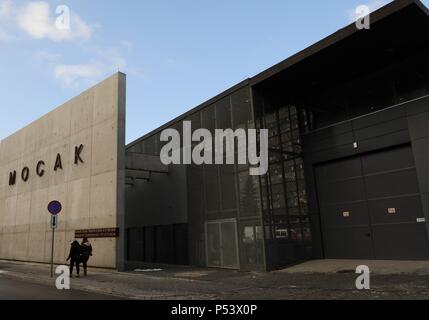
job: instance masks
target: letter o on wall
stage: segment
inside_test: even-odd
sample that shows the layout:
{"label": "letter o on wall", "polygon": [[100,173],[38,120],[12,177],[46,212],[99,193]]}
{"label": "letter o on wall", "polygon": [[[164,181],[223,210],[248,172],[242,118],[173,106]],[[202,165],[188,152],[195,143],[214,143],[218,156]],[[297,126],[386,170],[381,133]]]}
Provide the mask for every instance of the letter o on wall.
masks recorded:
{"label": "letter o on wall", "polygon": [[22,170],[21,175],[22,180],[25,182],[27,182],[29,178],[29,169],[28,167],[24,167]]}

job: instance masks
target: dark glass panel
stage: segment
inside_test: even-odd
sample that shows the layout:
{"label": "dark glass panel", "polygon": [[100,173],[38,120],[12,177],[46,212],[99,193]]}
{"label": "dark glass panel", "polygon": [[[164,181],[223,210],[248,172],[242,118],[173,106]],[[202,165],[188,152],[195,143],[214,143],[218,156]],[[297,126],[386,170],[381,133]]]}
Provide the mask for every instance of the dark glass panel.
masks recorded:
{"label": "dark glass panel", "polygon": [[246,87],[234,93],[231,97],[232,106],[233,122],[233,129],[242,128],[253,128],[254,126],[252,111],[251,105],[250,92],[249,87]]}

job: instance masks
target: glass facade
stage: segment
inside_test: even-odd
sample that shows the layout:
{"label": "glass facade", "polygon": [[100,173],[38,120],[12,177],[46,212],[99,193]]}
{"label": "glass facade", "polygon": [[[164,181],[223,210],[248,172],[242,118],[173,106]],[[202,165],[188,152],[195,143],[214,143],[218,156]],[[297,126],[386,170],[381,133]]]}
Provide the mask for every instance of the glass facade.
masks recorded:
{"label": "glass facade", "polygon": [[[182,134],[183,121],[190,121],[193,131],[200,128],[208,129],[214,138],[216,129],[258,129],[265,128],[269,130],[269,172],[263,176],[250,176],[249,165],[237,164],[222,164],[186,165],[187,223],[187,235],[189,247],[189,264],[194,265],[233,268],[244,270],[259,270],[272,269],[299,260],[306,259],[311,248],[311,236],[304,176],[300,135],[306,124],[306,114],[293,106],[271,109],[259,103],[255,103],[256,111],[252,103],[252,95],[249,85],[244,87],[186,117],[171,126]],[[131,151],[157,156],[165,142],[160,142],[159,132],[135,145]],[[143,241],[134,241],[136,238],[141,239],[140,231],[146,229],[130,229],[130,237],[137,247],[148,247]],[[150,256],[151,251],[142,252],[139,248],[132,248],[129,254],[143,260],[146,254]],[[238,146],[236,140],[234,149],[236,160]],[[200,143],[193,141],[193,147]],[[154,226],[157,231],[161,227]]]}
{"label": "glass facade", "polygon": [[[190,165],[187,171],[187,178],[189,211],[189,225],[191,237],[191,256],[195,257],[195,262],[200,265],[211,265],[223,267],[231,267],[231,260],[235,252],[239,252],[239,269],[263,269],[263,243],[261,234],[260,213],[260,199],[259,178],[249,176],[249,167],[245,165],[219,165],[213,164],[200,166]],[[245,87],[232,94],[219,100],[215,103],[192,115],[186,120],[191,120],[193,129],[201,127],[209,130],[214,137],[215,129],[247,129],[254,128],[254,121],[249,87]],[[216,222],[235,221],[235,224],[227,224],[229,232],[223,232],[229,239],[216,240],[219,232],[207,232],[211,230],[217,230]],[[231,228],[236,230],[237,242],[232,241]],[[230,247],[230,251],[221,253],[219,248],[226,248]],[[201,254],[205,248],[209,251],[206,256]],[[222,255],[228,259],[215,259]],[[237,144],[234,151],[237,153]]]}
{"label": "glass facade", "polygon": [[[243,270],[261,270],[265,269],[264,258],[264,249],[263,228],[261,222],[262,202],[259,176],[249,176],[249,166],[236,164],[220,164],[186,165],[186,181],[185,185],[187,196],[187,219],[189,251],[189,261],[191,265],[210,266],[230,268],[239,268]],[[208,129],[214,138],[216,129],[255,129],[255,121],[252,108],[250,86],[245,86],[240,89],[186,117],[172,126],[182,134],[183,121],[191,121],[192,131],[201,128]],[[159,133],[141,141],[128,151],[158,156],[165,141],[161,142]],[[142,254],[140,249],[134,247],[131,254],[141,259]],[[132,238],[140,238],[135,229],[129,230]],[[131,241],[138,246],[143,246],[141,242]],[[235,157],[237,160],[237,140],[235,146]],[[200,143],[193,141],[193,147]],[[165,177],[166,180],[174,177]]]}
{"label": "glass facade", "polygon": [[305,110],[292,105],[288,105],[280,107],[274,107],[256,94],[255,99],[257,117],[256,121],[258,128],[269,129],[269,168],[268,173],[260,178],[263,220],[266,251],[266,269],[272,269],[303,260],[309,259],[311,255],[312,244],[309,213],[307,199],[301,140],[301,133],[308,129],[308,118]]}

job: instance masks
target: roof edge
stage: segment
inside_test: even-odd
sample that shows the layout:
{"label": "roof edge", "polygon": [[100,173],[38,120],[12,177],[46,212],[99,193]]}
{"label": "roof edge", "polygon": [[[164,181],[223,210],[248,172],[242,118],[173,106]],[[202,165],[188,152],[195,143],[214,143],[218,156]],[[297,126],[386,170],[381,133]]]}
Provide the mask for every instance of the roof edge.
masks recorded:
{"label": "roof edge", "polygon": [[[340,29],[312,45],[294,54],[288,58],[280,62],[275,65],[251,78],[251,86],[256,85],[263,81],[280,72],[283,71],[297,63],[347,38],[358,32],[365,32],[366,30],[358,30],[355,23],[351,23],[345,27]],[[394,1],[386,5],[371,13],[370,12],[371,23],[375,23],[391,15],[392,14],[412,5],[416,5],[428,15],[429,15],[429,9],[419,0],[394,0]]]}

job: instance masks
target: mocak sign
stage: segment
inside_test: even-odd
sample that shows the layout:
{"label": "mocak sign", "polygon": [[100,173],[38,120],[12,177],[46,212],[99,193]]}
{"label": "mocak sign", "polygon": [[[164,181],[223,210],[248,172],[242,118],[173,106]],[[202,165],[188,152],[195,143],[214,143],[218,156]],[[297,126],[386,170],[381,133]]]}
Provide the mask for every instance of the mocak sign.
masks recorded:
{"label": "mocak sign", "polygon": [[[84,162],[82,158],[82,152],[84,148],[83,144],[75,146],[74,155],[74,164],[77,165]],[[46,168],[46,164],[43,160],[39,160],[36,165],[35,168],[36,175],[39,177],[43,177],[45,173]],[[28,182],[30,175],[30,169],[27,165],[21,169],[20,177],[23,182]],[[63,164],[62,157],[59,152],[56,156],[55,163],[53,169],[53,171],[63,170]],[[9,186],[13,186],[16,184],[17,176],[17,171],[16,170],[9,172]]]}

